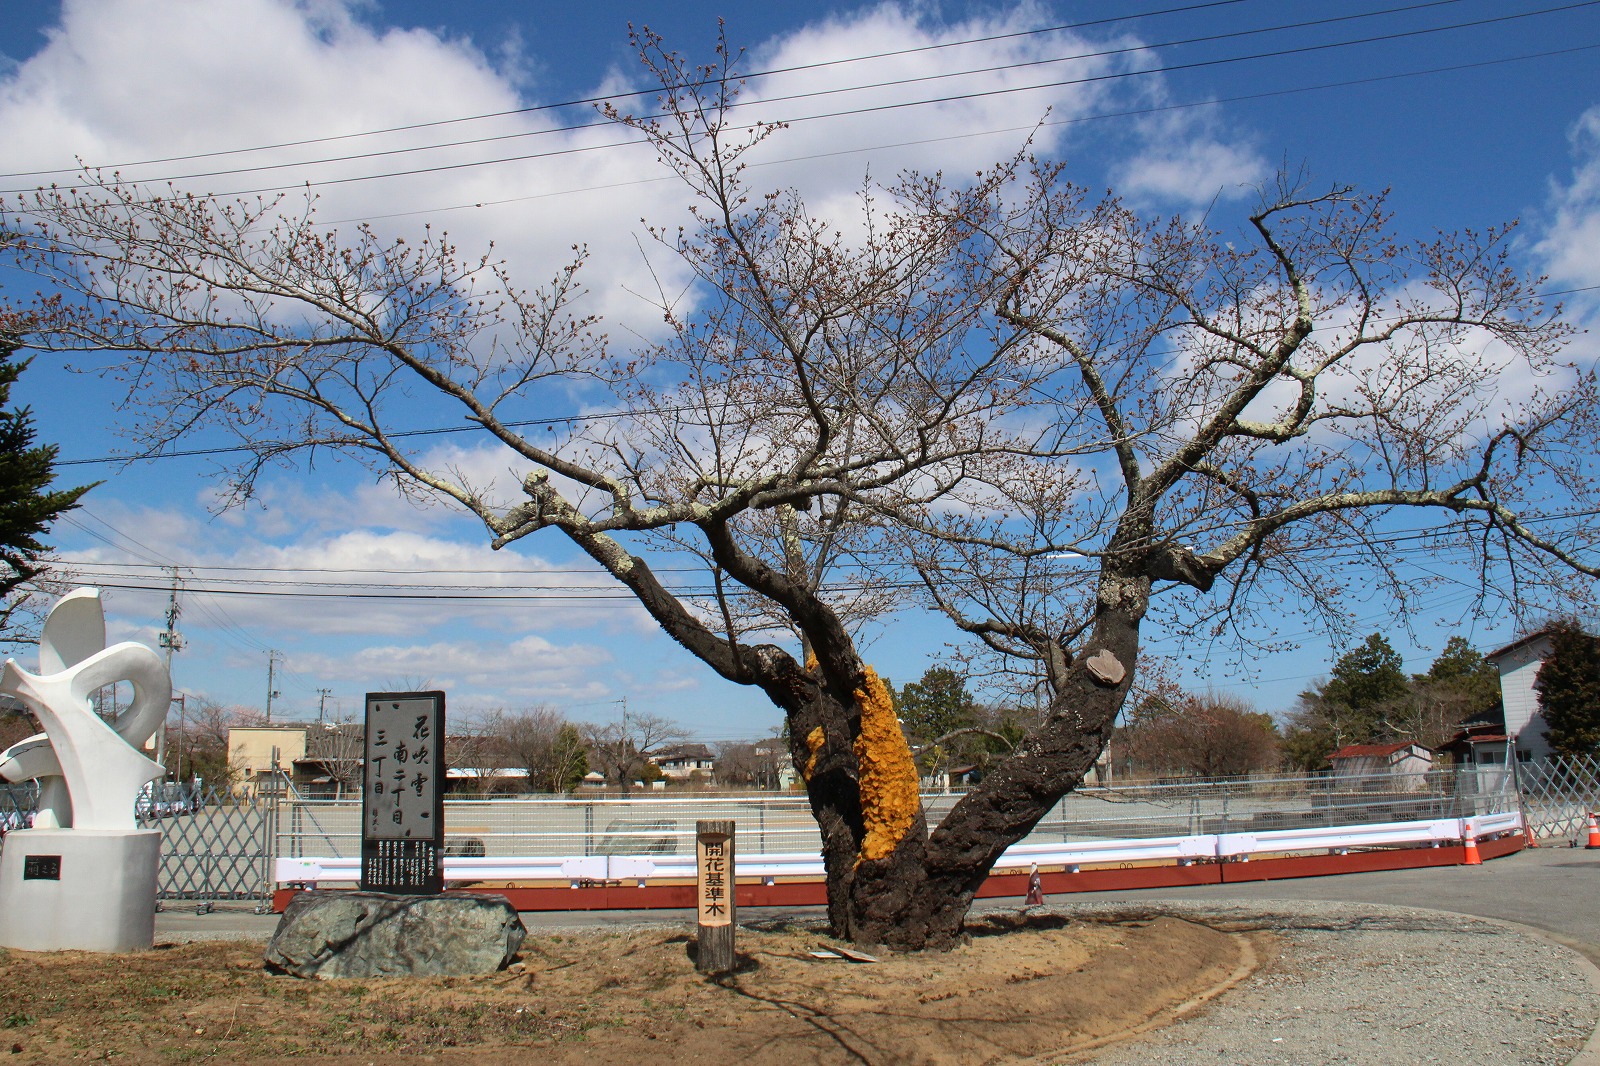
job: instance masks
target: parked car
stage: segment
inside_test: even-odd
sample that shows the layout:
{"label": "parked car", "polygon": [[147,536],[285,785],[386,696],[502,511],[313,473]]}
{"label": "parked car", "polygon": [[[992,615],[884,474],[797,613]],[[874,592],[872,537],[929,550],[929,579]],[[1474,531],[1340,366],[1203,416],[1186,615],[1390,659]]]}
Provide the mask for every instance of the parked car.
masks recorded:
{"label": "parked car", "polygon": [[192,814],[197,806],[194,795],[181,784],[169,782],[158,783],[152,782],[143,787],[135,800],[135,813],[138,818],[148,819]]}

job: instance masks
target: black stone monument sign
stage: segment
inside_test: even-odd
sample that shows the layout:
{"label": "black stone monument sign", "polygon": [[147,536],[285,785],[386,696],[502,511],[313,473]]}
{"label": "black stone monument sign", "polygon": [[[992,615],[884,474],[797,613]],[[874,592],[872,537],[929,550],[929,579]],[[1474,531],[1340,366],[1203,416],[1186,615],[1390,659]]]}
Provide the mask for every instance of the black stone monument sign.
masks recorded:
{"label": "black stone monument sign", "polygon": [[365,891],[405,894],[435,894],[443,891],[443,807],[445,695],[442,691],[367,694],[360,888]]}

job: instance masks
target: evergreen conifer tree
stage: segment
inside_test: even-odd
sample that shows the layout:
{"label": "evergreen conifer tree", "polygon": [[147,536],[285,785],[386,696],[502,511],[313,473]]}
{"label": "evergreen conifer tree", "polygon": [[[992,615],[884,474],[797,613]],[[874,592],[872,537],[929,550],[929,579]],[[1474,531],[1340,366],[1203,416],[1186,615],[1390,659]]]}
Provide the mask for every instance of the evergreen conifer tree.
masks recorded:
{"label": "evergreen conifer tree", "polygon": [[1575,618],[1560,619],[1548,627],[1552,643],[1550,653],[1539,669],[1534,685],[1544,719],[1549,728],[1542,734],[1556,754],[1579,755],[1600,753],[1600,638],[1586,632]]}
{"label": "evergreen conifer tree", "polygon": [[57,446],[35,444],[36,431],[28,407],[8,408],[11,388],[31,361],[13,359],[21,345],[16,336],[0,333],[0,639],[14,639],[12,619],[26,596],[27,586],[46,569],[40,559],[51,549],[41,540],[57,516],[77,506],[80,497],[94,485],[51,491]]}

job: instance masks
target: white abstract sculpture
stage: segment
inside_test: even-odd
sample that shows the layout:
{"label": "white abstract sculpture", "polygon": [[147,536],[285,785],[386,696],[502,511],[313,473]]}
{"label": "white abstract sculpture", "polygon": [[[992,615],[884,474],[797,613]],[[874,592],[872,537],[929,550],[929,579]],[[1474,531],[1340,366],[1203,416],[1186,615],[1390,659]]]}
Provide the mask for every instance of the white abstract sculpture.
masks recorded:
{"label": "white abstract sculpture", "polygon": [[[49,613],[40,642],[40,673],[30,673],[8,659],[0,676],[0,691],[20,698],[40,720],[46,731],[0,752],[0,778],[13,782],[37,780],[41,788],[33,828],[10,833],[0,854],[0,946],[37,950],[73,948],[107,951],[135,950],[151,944],[160,831],[136,829],[134,810],[139,791],[164,770],[139,749],[164,719],[171,699],[170,677],[159,655],[143,645],[125,642],[106,648],[104,615],[98,589],[84,588],[63,596]],[[94,714],[89,700],[97,689],[123,681],[131,682],[135,693],[130,707],[109,725]]]}

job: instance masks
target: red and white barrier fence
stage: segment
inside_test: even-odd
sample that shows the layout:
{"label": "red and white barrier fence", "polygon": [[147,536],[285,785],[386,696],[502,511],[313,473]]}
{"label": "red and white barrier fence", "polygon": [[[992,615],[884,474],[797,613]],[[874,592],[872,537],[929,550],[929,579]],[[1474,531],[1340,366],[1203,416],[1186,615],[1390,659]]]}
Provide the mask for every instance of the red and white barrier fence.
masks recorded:
{"label": "red and white barrier fence", "polygon": [[[995,870],[1059,867],[1070,874],[1083,867],[1128,866],[1135,863],[1183,866],[1216,862],[1244,862],[1260,856],[1281,856],[1299,853],[1338,853],[1377,849],[1424,848],[1490,839],[1523,831],[1520,813],[1506,812],[1472,817],[1211,835],[1015,844],[995,863]],[[645,856],[517,857],[502,858],[447,856],[443,863],[446,882],[515,883],[564,881],[573,886],[628,882],[643,888],[648,882],[695,878],[693,856]],[[276,859],[274,872],[277,883],[294,887],[358,882],[360,858],[296,857]],[[825,876],[820,854],[776,854],[739,855],[735,876],[773,883],[777,878],[819,880]]]}

